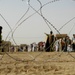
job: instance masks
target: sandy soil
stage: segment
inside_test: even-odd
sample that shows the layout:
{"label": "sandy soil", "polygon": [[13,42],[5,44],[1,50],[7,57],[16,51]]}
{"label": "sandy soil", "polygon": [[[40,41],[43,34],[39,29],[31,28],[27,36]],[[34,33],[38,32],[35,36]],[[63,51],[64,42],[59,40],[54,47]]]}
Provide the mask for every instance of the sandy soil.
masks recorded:
{"label": "sandy soil", "polygon": [[15,53],[0,53],[0,75],[75,75],[75,53],[73,52],[67,53],[69,52],[19,52]]}

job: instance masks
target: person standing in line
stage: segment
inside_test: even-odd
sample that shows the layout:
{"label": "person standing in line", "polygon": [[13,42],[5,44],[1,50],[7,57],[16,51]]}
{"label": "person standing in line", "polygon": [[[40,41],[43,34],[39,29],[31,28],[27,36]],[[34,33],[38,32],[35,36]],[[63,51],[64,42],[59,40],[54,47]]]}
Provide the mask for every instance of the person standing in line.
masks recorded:
{"label": "person standing in line", "polygon": [[33,50],[33,43],[29,46],[31,46],[31,53]]}
{"label": "person standing in line", "polygon": [[75,34],[73,34],[72,43],[72,48],[75,53]]}
{"label": "person standing in line", "polygon": [[68,35],[67,37],[66,35],[64,42],[65,40],[65,45],[64,52],[67,52],[68,48],[68,46],[69,48],[71,44],[71,40]]}
{"label": "person standing in line", "polygon": [[0,27],[0,51],[4,51],[4,49],[2,49],[2,29],[3,29],[1,25]]}
{"label": "person standing in line", "polygon": [[59,50],[59,39],[55,38],[54,47],[56,49],[54,49],[57,53]]}
{"label": "person standing in line", "polygon": [[2,43],[2,34],[1,36],[2,32],[2,28],[3,29],[1,25],[0,28],[0,43]]}

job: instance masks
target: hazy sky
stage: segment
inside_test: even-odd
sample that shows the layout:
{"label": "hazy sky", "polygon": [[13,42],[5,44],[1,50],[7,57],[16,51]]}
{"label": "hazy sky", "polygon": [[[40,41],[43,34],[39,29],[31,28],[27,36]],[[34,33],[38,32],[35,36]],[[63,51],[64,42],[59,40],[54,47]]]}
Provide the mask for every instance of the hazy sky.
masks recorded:
{"label": "hazy sky", "polygon": [[[2,32],[3,40],[10,41],[13,43],[20,44],[29,44],[34,42],[38,43],[39,41],[43,41],[47,40],[45,39],[46,37],[44,33],[49,33],[51,28],[51,30],[52,30],[54,34],[59,33],[52,27],[54,26],[58,31],[64,24],[64,27],[58,32],[63,33],[65,33],[69,35],[71,38],[72,36],[75,32],[75,0],[30,0],[29,4],[28,3],[29,0],[0,0],[0,26],[4,27],[3,28]],[[41,10],[39,10],[42,4],[42,6],[43,6]],[[43,17],[47,19],[48,20],[44,20]],[[44,17],[41,16],[42,14],[43,16]],[[50,25],[52,24],[53,26]],[[28,5],[30,4],[30,6]],[[22,20],[21,18],[22,16]],[[68,22],[69,21],[71,22]]]}

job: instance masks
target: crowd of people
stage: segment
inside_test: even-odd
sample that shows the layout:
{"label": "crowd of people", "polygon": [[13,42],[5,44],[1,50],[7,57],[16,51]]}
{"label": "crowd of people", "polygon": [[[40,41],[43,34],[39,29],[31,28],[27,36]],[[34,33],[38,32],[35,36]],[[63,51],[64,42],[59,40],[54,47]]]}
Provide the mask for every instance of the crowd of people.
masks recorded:
{"label": "crowd of people", "polygon": [[46,45],[45,43],[45,48],[46,52],[60,51],[64,51],[65,52],[70,51],[74,51],[75,53],[75,34],[73,34],[73,38],[71,40],[70,37],[67,35],[63,37],[62,35],[64,34],[60,35],[59,33],[60,37],[59,38],[55,36],[54,35],[52,31],[51,30],[50,34],[48,34],[44,33],[47,35]]}
{"label": "crowd of people", "polygon": [[[70,37],[67,35],[62,34],[58,34],[59,36],[59,37],[54,35],[52,31],[50,31],[50,34],[45,33],[47,37],[46,42],[42,42],[42,41],[37,44],[35,43],[37,42],[34,42],[29,45],[21,46],[17,47],[17,52],[18,51],[21,52],[19,51],[23,52],[26,51],[30,52],[43,51],[48,52],[52,52],[56,51],[57,52],[61,51],[68,52],[66,51],[71,51],[75,52],[75,34],[73,34],[73,38],[71,40]],[[16,50],[15,48],[11,46],[11,49],[10,47],[11,50],[9,50],[14,52],[14,50]]]}
{"label": "crowd of people", "polygon": [[[65,51],[63,52],[71,51],[75,52],[75,34],[73,34],[73,38],[71,40],[70,37],[67,35],[63,36],[63,34],[57,34],[61,37],[58,38],[56,35],[55,37],[52,31],[50,31],[50,34],[45,33],[47,37],[47,38],[46,42],[39,42],[37,45],[35,42],[29,45],[23,46],[21,46],[14,48],[14,46],[10,46],[9,51],[13,51],[13,53],[15,49],[15,52],[17,48],[18,51],[26,51],[24,50],[31,51],[43,51],[50,52],[57,51],[55,52],[60,51]],[[2,32],[2,26],[0,26],[0,45],[1,47],[2,39],[2,34],[1,36]],[[3,51],[3,50],[2,49],[2,51]]]}
{"label": "crowd of people", "polygon": [[[16,46],[17,47],[13,46],[9,46],[9,50],[7,51],[12,52],[17,52],[15,51],[21,52],[28,51],[29,53],[29,51],[33,52],[34,50],[34,52],[39,51],[51,52],[56,51],[56,52],[61,51],[68,52],[66,51],[71,51],[75,52],[75,35],[74,33],[72,39],[69,39],[71,38],[67,35],[62,36],[64,35],[63,34],[59,34],[58,33],[59,37],[54,35],[52,31],[50,31],[50,34],[45,33],[47,37],[46,42],[42,42],[42,41],[37,44],[36,43],[36,42],[31,43],[30,45],[26,45]],[[3,50],[2,49],[2,51],[3,51]]]}

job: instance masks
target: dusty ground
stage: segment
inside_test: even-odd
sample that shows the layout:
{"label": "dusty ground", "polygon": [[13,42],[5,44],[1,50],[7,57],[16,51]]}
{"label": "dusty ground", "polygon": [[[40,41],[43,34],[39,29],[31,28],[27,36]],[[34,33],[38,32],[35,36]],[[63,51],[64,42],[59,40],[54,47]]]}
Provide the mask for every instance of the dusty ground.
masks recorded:
{"label": "dusty ground", "polygon": [[18,52],[20,53],[16,52],[18,53],[6,53],[8,54],[4,53],[0,53],[0,75],[75,75],[75,53],[73,52],[70,53],[66,52]]}

